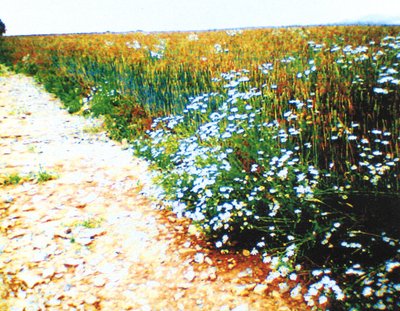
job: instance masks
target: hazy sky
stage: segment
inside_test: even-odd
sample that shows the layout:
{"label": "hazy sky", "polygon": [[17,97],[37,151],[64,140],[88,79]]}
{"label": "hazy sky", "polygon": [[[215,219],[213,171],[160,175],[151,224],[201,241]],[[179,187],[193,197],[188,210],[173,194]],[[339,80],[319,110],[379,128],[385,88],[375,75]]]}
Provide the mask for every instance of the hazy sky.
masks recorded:
{"label": "hazy sky", "polygon": [[197,30],[246,27],[277,26],[299,24],[323,24],[363,19],[383,21],[400,25],[400,0],[247,0],[0,0],[0,17],[7,26],[7,35],[91,32],[116,31],[131,31],[138,30],[151,31],[174,30]]}

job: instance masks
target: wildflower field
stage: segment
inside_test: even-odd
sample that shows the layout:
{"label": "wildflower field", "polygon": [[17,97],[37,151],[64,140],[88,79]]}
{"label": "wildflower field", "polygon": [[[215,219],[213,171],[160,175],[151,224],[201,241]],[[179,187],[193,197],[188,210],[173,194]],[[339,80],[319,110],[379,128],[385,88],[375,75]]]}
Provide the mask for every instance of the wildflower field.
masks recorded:
{"label": "wildflower field", "polygon": [[182,33],[145,33],[12,37],[1,38],[1,61],[18,71],[34,75],[47,89],[60,97],[69,111],[104,117],[110,136],[129,141],[137,154],[150,162],[161,190],[154,194],[179,216],[188,217],[221,249],[242,248],[262,257],[272,268],[266,280],[292,297],[304,299],[311,309],[350,310],[399,310],[400,303],[400,27],[333,26]]}

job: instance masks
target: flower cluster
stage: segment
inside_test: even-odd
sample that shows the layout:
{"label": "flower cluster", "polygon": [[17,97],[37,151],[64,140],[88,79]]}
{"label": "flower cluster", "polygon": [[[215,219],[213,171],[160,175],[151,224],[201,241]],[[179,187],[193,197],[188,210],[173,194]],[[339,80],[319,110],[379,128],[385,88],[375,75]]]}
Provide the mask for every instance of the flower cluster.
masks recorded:
{"label": "flower cluster", "polygon": [[[183,114],[155,119],[152,128],[138,144],[138,153],[150,160],[163,171],[158,178],[165,190],[164,197],[170,207],[178,216],[188,217],[213,239],[217,248],[229,247],[232,241],[240,240],[251,244],[252,254],[261,254],[272,269],[265,282],[271,283],[285,277],[290,282],[281,281],[278,287],[295,297],[301,294],[309,306],[316,308],[325,305],[331,300],[349,305],[369,306],[376,309],[391,303],[388,297],[399,289],[391,275],[400,271],[396,257],[400,248],[397,240],[390,236],[386,238],[391,244],[374,238],[383,232],[370,230],[363,224],[355,224],[353,218],[359,213],[352,199],[352,193],[364,189],[376,191],[395,187],[399,158],[393,154],[393,136],[387,131],[373,129],[366,133],[358,133],[360,125],[355,121],[348,125],[338,123],[331,137],[332,141],[340,140],[356,153],[354,157],[358,162],[346,162],[347,172],[341,176],[336,174],[333,168],[340,163],[330,163],[330,171],[322,170],[309,154],[315,142],[304,140],[308,136],[302,122],[307,119],[307,115],[315,113],[312,100],[289,100],[287,107],[277,119],[270,118],[261,107],[268,105],[262,91],[250,85],[249,71],[244,69],[225,73],[212,80],[221,86],[221,92],[205,93],[192,98],[183,110]],[[390,256],[381,259],[386,268],[377,280],[373,272],[375,266],[362,261],[354,265],[355,252],[372,259],[377,256],[376,250],[384,244],[388,244]],[[312,281],[307,287],[300,285],[298,272],[309,268]],[[371,288],[382,283],[382,276],[387,277],[385,291],[381,296],[370,295]],[[268,76],[275,69],[271,63],[265,63],[258,68]],[[307,76],[316,70],[315,61],[311,60],[306,64],[310,67],[301,73]],[[353,50],[348,46],[344,52],[353,55],[365,53],[366,49],[360,47]],[[367,275],[372,279],[361,287],[351,285],[357,279],[363,279]],[[318,269],[304,262],[304,254],[323,267]],[[295,60],[289,57],[282,60],[285,65]],[[326,260],[330,257],[342,259],[337,262]],[[354,211],[336,207],[337,203]],[[322,48],[313,44],[313,50]],[[360,291],[364,293],[362,298],[357,295]],[[313,258],[308,252],[317,254]]]}

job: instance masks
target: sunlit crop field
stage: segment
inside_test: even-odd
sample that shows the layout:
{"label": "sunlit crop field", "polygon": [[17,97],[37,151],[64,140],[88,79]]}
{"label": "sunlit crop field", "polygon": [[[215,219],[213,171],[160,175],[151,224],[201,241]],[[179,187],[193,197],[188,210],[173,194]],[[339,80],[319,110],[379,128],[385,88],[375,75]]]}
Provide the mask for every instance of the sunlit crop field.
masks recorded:
{"label": "sunlit crop field", "polygon": [[2,38],[2,61],[17,70],[34,75],[50,91],[58,95],[71,113],[104,116],[110,136],[129,141],[137,154],[151,163],[162,191],[155,195],[179,216],[188,217],[220,248],[242,247],[270,263],[272,270],[266,281],[292,297],[304,299],[311,308],[330,308],[334,310],[395,310],[400,307],[400,167],[399,163],[400,117],[400,27],[341,27],[337,26],[182,33],[146,33],[13,37]]}

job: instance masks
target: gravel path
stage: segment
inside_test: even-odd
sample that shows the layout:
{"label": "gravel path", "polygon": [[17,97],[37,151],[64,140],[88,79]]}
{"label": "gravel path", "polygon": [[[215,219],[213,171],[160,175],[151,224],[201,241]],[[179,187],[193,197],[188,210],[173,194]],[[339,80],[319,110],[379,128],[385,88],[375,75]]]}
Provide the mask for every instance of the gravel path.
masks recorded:
{"label": "gravel path", "polygon": [[[2,299],[0,310],[213,310],[300,310],[284,301],[277,290],[265,295],[267,286],[261,283],[265,276],[257,258],[234,254],[221,255],[199,238],[197,233],[189,230],[186,222],[175,218],[167,212],[154,209],[151,203],[139,194],[146,181],[146,164],[132,157],[131,151],[108,139],[104,132],[98,132],[100,122],[71,115],[60,108],[60,102],[48,94],[29,77],[11,74],[0,78],[0,277]],[[4,185],[12,174],[18,174],[23,180],[16,185]],[[48,172],[55,179],[42,182],[37,181]]]}

